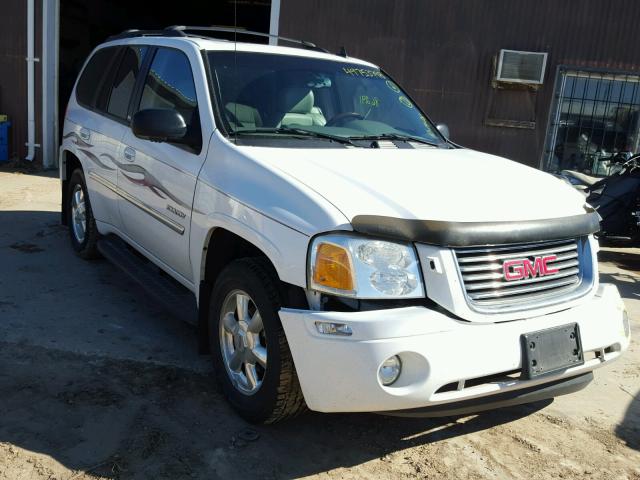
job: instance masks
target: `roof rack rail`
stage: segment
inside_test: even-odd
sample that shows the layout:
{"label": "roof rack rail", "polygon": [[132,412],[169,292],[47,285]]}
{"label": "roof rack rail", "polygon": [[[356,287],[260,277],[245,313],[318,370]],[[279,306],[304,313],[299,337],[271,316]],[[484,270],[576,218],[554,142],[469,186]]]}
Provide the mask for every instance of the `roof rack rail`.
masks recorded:
{"label": "roof rack rail", "polygon": [[[176,37],[185,37],[190,36],[190,32],[208,32],[229,33],[267,38],[274,38],[289,43],[301,46],[302,48],[329,53],[326,49],[319,47],[312,42],[254,31],[246,30],[241,28],[225,27],[188,26],[173,25],[160,30],[147,30],[129,29],[107,38],[108,41],[130,38],[149,36]],[[208,38],[218,38],[212,35],[192,35]]]}
{"label": "roof rack rail", "polygon": [[208,32],[229,33],[267,38],[274,38],[289,43],[299,45],[304,48],[328,53],[328,51],[309,41],[295,39],[287,37],[260,32],[231,27],[218,27],[196,26],[189,26],[175,25],[165,28],[165,31],[186,34],[189,32]]}
{"label": "roof rack rail", "polygon": [[130,38],[149,36],[181,37],[187,36],[186,34],[178,30],[163,29],[161,30],[149,30],[129,29],[117,34],[108,37],[107,41]]}

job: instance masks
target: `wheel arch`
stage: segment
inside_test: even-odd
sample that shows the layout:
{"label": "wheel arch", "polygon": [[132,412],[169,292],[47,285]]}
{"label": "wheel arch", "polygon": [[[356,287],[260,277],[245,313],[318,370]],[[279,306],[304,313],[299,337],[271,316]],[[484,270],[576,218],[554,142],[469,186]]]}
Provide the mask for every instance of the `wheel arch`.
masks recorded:
{"label": "wheel arch", "polygon": [[66,209],[66,206],[68,194],[68,183],[73,171],[79,168],[84,171],[82,164],[77,155],[76,155],[70,150],[65,149],[61,151],[60,158],[60,166],[61,192],[61,223],[64,225],[68,225],[68,221]]}
{"label": "wheel arch", "polygon": [[246,258],[264,258],[278,282],[277,286],[281,298],[282,306],[294,308],[309,308],[303,288],[283,281],[280,277],[273,261],[262,249],[243,237],[223,227],[214,227],[209,231],[205,241],[202,253],[202,261],[198,300],[198,331],[199,349],[201,353],[208,353],[208,316],[212,289],[217,279],[226,266],[235,260]]}

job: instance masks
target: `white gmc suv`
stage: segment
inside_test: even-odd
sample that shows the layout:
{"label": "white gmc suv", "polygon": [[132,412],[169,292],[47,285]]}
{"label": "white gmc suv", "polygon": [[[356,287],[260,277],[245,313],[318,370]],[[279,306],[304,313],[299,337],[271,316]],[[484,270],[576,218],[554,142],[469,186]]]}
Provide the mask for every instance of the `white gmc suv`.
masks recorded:
{"label": "white gmc suv", "polygon": [[351,57],[330,54],[304,41],[291,48],[206,38],[225,29],[172,27],[161,31],[128,31],[97,47],[85,64],[68,104],[60,155],[64,222],[69,225],[72,247],[85,259],[101,254],[122,267],[186,319],[196,321],[203,351],[211,352],[218,380],[228,400],[243,417],[253,422],[276,422],[308,408],[323,412],[375,412],[411,416],[455,415],[539,400],[579,390],[593,378],[593,370],[616,359],[630,344],[629,316],[615,286],[598,282],[597,261],[599,218],[577,191],[548,174],[505,159],[461,148],[448,140],[445,126],[435,127],[408,94],[378,66]]}

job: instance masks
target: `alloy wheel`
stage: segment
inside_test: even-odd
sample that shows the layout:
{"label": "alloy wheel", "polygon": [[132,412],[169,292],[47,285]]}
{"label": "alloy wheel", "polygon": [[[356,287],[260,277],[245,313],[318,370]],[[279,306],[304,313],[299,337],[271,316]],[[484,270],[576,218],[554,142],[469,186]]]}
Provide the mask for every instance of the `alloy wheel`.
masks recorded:
{"label": "alloy wheel", "polygon": [[252,395],[260,389],[266,372],[267,364],[267,352],[265,332],[261,315],[254,302],[246,292],[239,290],[234,290],[227,295],[223,304],[219,320],[221,350],[223,360],[227,373],[236,389],[246,395]]}
{"label": "alloy wheel", "polygon": [[87,227],[86,216],[86,205],[83,190],[81,184],[76,184],[72,193],[71,204],[71,215],[72,227],[75,238],[80,245],[85,241]]}

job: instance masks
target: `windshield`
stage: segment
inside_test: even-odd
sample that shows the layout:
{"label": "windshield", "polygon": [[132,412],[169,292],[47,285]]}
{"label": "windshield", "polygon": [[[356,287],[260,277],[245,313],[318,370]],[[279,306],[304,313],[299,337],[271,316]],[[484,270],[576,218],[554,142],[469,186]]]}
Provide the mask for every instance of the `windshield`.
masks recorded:
{"label": "windshield", "polygon": [[324,138],[344,138],[349,139],[370,138],[412,139],[438,145],[445,143],[436,129],[400,87],[377,68],[328,60],[274,54],[210,51],[208,55],[220,105],[228,129],[231,133],[242,134],[290,135],[309,132]]}

